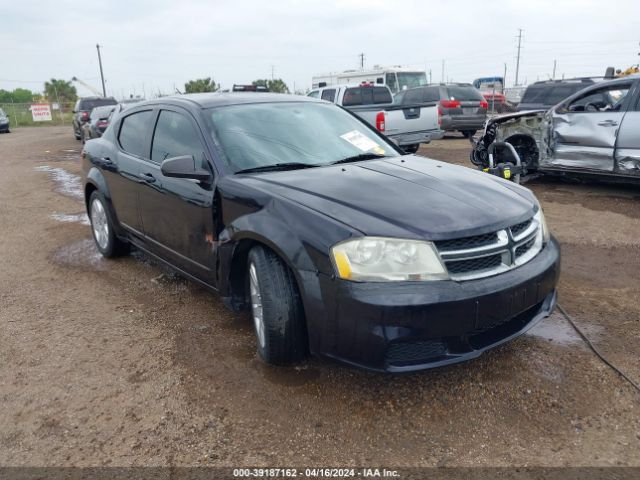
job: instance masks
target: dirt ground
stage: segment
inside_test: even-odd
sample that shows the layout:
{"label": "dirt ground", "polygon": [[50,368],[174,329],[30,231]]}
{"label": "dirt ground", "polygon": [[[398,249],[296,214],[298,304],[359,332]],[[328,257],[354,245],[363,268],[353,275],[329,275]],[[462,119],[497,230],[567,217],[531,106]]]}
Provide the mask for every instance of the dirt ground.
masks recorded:
{"label": "dirt ground", "polygon": [[[465,364],[408,375],[372,374],[313,358],[297,368],[268,368],[257,359],[249,317],[227,311],[217,297],[137,254],[114,261],[102,260],[93,245],[79,190],[79,142],[74,141],[70,127],[20,128],[0,139],[0,465],[109,465],[328,466],[489,466],[640,465],[640,395],[593,355],[561,316],[555,314],[530,333]],[[562,244],[564,258],[559,301],[609,359],[640,382],[640,189],[540,181],[529,185],[541,200],[551,228]],[[469,143],[453,136],[421,148],[420,154],[468,166]]]}

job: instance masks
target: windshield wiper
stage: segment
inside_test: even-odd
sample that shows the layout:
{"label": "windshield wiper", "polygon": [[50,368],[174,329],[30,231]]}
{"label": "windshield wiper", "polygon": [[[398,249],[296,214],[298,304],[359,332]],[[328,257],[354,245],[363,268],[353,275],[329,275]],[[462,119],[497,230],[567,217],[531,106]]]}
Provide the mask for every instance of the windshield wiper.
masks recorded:
{"label": "windshield wiper", "polygon": [[330,165],[334,165],[339,164],[355,162],[363,160],[367,160],[383,158],[387,156],[383,154],[369,153],[360,154],[344,158],[345,159],[338,160],[330,163]]}
{"label": "windshield wiper", "polygon": [[286,163],[275,163],[277,164],[258,166],[240,170],[235,172],[235,174],[246,173],[262,172],[273,171],[280,171],[301,169],[317,167],[318,165],[314,164],[310,164],[298,162],[288,162]]}

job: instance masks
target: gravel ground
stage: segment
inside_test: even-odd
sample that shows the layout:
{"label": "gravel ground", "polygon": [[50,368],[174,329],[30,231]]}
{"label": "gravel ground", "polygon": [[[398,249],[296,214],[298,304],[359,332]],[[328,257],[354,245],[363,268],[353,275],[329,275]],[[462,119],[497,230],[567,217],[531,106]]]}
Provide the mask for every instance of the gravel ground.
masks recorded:
{"label": "gravel ground", "polygon": [[[553,315],[528,335],[461,365],[402,376],[367,373],[313,358],[297,368],[268,368],[257,359],[249,317],[225,310],[219,299],[139,254],[113,261],[103,260],[94,248],[79,195],[79,145],[68,127],[20,128],[0,138],[0,396],[0,465],[92,465],[343,466],[348,465],[425,466],[489,466],[640,465],[640,396],[589,351],[560,315]],[[542,201],[550,227],[563,246],[563,269],[559,300],[601,350],[634,378],[640,381],[640,248],[639,189],[539,181],[529,185]],[[469,143],[453,136],[421,148],[420,154],[468,166]]]}

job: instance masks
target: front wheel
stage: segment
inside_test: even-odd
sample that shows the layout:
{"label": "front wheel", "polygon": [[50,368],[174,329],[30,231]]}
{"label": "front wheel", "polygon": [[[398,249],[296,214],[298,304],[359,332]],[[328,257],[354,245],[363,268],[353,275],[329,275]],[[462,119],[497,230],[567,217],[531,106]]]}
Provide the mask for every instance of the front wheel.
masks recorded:
{"label": "front wheel", "polygon": [[304,314],[301,299],[293,273],[283,261],[273,252],[261,246],[256,246],[248,254],[248,287],[251,305],[251,310],[257,342],[257,350],[260,357],[267,363],[275,365],[291,364],[304,358],[307,352],[307,343]]}
{"label": "front wheel", "polygon": [[102,194],[96,190],[91,194],[89,202],[89,215],[93,237],[96,245],[101,254],[107,258],[115,257],[127,254],[129,250],[129,244],[117,238],[113,228],[113,222],[107,208],[105,200]]}

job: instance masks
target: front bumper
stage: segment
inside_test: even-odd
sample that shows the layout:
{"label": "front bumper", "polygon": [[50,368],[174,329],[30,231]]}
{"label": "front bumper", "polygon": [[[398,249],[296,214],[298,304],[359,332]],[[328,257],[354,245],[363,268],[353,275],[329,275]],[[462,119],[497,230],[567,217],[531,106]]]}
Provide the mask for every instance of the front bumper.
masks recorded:
{"label": "front bumper", "polygon": [[538,255],[528,263],[508,272],[491,277],[464,282],[444,281],[437,282],[361,283],[324,278],[320,286],[325,307],[324,321],[320,332],[309,331],[310,335],[319,334],[315,341],[311,338],[312,348],[315,352],[357,366],[378,371],[401,372],[430,368],[459,362],[477,357],[486,350],[519,336],[552,312],[556,303],[556,286],[560,271],[560,251],[557,243],[553,238]]}

